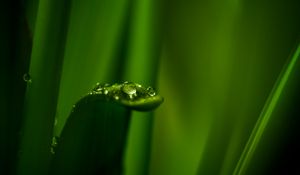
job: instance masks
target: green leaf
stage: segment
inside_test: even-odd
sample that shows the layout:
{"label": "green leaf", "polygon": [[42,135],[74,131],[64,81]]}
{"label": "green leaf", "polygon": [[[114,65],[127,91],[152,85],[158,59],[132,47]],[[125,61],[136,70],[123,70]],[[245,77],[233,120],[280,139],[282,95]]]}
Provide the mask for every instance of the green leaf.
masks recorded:
{"label": "green leaf", "polygon": [[147,88],[135,83],[123,82],[125,83],[112,85],[106,84],[97,84],[95,88],[87,95],[82,98],[75,104],[71,113],[64,127],[55,150],[51,168],[51,174],[56,175],[74,175],[105,174],[109,175],[122,173],[123,152],[125,144],[130,117],[130,113],[132,109],[147,111],[152,110],[160,105],[164,99],[160,96],[151,88]]}
{"label": "green leaf", "polygon": [[18,174],[36,174],[43,175],[48,173],[48,166],[50,162],[50,150],[54,119],[56,111],[59,85],[63,59],[65,49],[66,35],[68,27],[69,19],[70,1],[50,0],[40,0],[38,9],[38,13],[35,25],[33,45],[30,63],[29,73],[25,77],[25,81],[28,81],[27,86],[24,103],[24,117],[20,142],[19,160],[18,160],[16,170]]}

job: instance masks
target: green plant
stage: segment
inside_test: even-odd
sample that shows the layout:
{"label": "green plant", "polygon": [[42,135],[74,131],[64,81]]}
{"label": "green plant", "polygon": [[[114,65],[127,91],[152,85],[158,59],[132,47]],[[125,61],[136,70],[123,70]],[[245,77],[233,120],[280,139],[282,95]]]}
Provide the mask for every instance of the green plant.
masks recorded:
{"label": "green plant", "polygon": [[[268,0],[241,0],[237,1],[227,0],[202,1],[188,0],[87,0],[4,0],[0,7],[0,160],[0,174],[15,174],[34,175],[71,173],[82,167],[88,167],[99,160],[95,157],[87,157],[93,153],[103,156],[98,165],[103,165],[102,172],[115,173],[123,171],[123,175],[172,175],[219,174],[223,175],[240,174],[293,174],[291,170],[298,168],[290,157],[297,157],[299,132],[299,72],[299,59],[295,56],[293,60],[288,56],[295,45],[299,43],[300,25],[299,0],[274,1]],[[155,113],[138,111],[130,109],[149,109],[156,102],[144,103],[120,103],[109,97],[107,101],[93,95],[83,96],[98,82],[106,82],[110,84],[127,80],[153,87],[161,92],[167,100]],[[120,139],[115,140],[116,148],[109,143],[99,146],[110,152],[101,152],[88,146],[101,144],[107,138],[100,134],[89,134],[94,125],[101,125],[102,120],[96,120],[96,114],[120,121],[115,123],[116,128],[96,127],[95,132],[107,132],[106,136],[121,133]],[[84,159],[83,163],[73,162],[72,156]],[[117,165],[114,169],[102,161],[113,162]],[[72,140],[74,133],[82,141]],[[74,150],[82,146],[85,153]],[[82,114],[87,116],[88,120],[78,117]],[[75,169],[70,168],[71,163],[76,165]],[[81,104],[86,99],[89,105]],[[96,135],[102,139],[93,140]],[[113,125],[109,119],[106,124]],[[124,169],[121,171],[121,159]],[[111,111],[117,113],[107,115]],[[67,167],[63,171],[60,166]]]}
{"label": "green plant", "polygon": [[[3,82],[1,92],[17,92],[16,96],[12,98],[4,93],[1,102],[1,132],[1,139],[5,144],[1,145],[1,166],[0,171],[7,174],[47,174],[52,157],[50,149],[53,136],[59,136],[62,130],[74,103],[80,99],[96,82],[119,82],[123,80],[135,81],[147,85],[155,85],[158,56],[159,40],[155,37],[149,37],[149,31],[140,32],[138,37],[130,31],[140,27],[144,28],[155,21],[149,14],[149,10],[139,12],[139,19],[132,19],[134,11],[142,7],[146,10],[151,2],[144,4],[136,4],[132,2],[120,0],[116,2],[106,1],[77,1],[27,0],[14,3],[9,1],[3,5],[3,11],[13,15],[5,16],[5,12],[1,16],[4,20],[2,27],[5,40],[1,40],[3,45],[1,52],[1,67]],[[130,130],[142,126],[147,137],[143,137],[138,140],[145,143],[145,149],[139,145],[140,153],[135,154],[142,157],[131,162],[131,167],[142,159],[148,159],[143,156],[149,154],[149,146],[145,141],[150,140],[151,128],[151,112],[147,118],[137,119],[133,118],[134,123],[130,125]],[[146,163],[144,167],[138,166],[128,169],[141,169],[138,171],[147,171]],[[156,29],[159,25],[151,25],[148,29]],[[113,14],[107,17],[107,8]],[[13,44],[6,45],[5,41],[9,41]],[[148,70],[135,74],[142,69]],[[77,32],[84,28],[86,32]],[[136,134],[130,132],[130,138]],[[132,113],[136,116],[145,114]],[[129,147],[137,150],[135,145]],[[146,20],[150,23],[139,23]],[[134,48],[138,45],[137,53]],[[99,39],[106,42],[99,43]],[[14,106],[18,109],[15,113]],[[18,13],[14,14],[14,8]],[[11,86],[11,82],[16,82]],[[12,57],[11,52],[15,53]]]}
{"label": "green plant", "polygon": [[147,89],[138,84],[126,82],[124,83],[111,85],[107,84],[103,85],[97,85],[94,89],[75,104],[60,137],[55,145],[53,159],[51,167],[49,171],[52,175],[60,174],[64,175],[69,174],[105,174],[110,175],[123,173],[123,154],[125,146],[127,132],[130,119],[130,114],[132,109],[136,110],[145,111],[152,110],[161,104],[163,100],[152,88],[148,87]]}

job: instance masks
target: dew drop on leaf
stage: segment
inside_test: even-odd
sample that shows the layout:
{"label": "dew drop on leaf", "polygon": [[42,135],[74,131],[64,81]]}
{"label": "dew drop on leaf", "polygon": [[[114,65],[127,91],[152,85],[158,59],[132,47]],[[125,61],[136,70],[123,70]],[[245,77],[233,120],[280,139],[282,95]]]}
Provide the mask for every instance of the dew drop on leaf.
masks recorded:
{"label": "dew drop on leaf", "polygon": [[27,73],[26,72],[23,76],[23,80],[28,83],[31,83],[32,81],[31,76]]}
{"label": "dew drop on leaf", "polygon": [[129,95],[133,95],[136,94],[136,88],[134,84],[125,84],[122,89],[123,92]]}
{"label": "dew drop on leaf", "polygon": [[155,96],[156,94],[156,93],[152,87],[148,87],[147,90],[149,95],[151,96]]}
{"label": "dew drop on leaf", "polygon": [[104,89],[104,94],[107,95],[108,94],[108,90],[106,89]]}
{"label": "dew drop on leaf", "polygon": [[156,92],[151,86],[147,88],[137,83],[135,83],[126,81],[122,83],[109,84],[97,83],[95,87],[92,90],[92,96],[95,95],[101,98],[105,97],[106,100],[111,100],[135,110],[144,111],[155,109],[157,107],[163,102],[163,98],[159,95]]}
{"label": "dew drop on leaf", "polygon": [[58,138],[59,137],[55,136],[53,138],[52,136],[52,141],[50,149],[51,154],[55,154],[55,149],[57,146],[58,142]]}
{"label": "dew drop on leaf", "polygon": [[119,100],[119,96],[117,95],[115,95],[114,98],[115,100]]}

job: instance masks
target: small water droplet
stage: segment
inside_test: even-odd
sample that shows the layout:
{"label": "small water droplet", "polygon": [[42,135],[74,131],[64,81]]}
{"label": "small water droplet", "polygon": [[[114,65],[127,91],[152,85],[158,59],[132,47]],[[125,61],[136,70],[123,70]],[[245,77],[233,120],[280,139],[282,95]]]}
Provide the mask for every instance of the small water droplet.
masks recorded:
{"label": "small water droplet", "polygon": [[119,100],[119,96],[115,95],[114,98],[115,100]]}
{"label": "small water droplet", "polygon": [[108,90],[106,89],[105,88],[103,93],[106,95],[108,94]]}
{"label": "small water droplet", "polygon": [[100,86],[96,89],[94,89],[98,92],[104,90],[102,89],[104,88]]}
{"label": "small water droplet", "polygon": [[75,109],[76,105],[73,105],[71,111],[71,113],[73,113]]}
{"label": "small water droplet", "polygon": [[52,146],[56,146],[57,144],[58,137],[57,136],[53,136],[55,137],[52,137]]}
{"label": "small water droplet", "polygon": [[50,149],[51,154],[55,154],[55,149],[57,146],[58,142],[58,138],[59,137],[55,136],[53,138],[52,136],[52,141]]}
{"label": "small water droplet", "polygon": [[28,83],[31,83],[32,81],[31,76],[27,73],[23,75],[23,80]]}
{"label": "small water droplet", "polygon": [[156,94],[156,93],[152,87],[148,87],[147,90],[149,95],[151,96],[155,96]]}

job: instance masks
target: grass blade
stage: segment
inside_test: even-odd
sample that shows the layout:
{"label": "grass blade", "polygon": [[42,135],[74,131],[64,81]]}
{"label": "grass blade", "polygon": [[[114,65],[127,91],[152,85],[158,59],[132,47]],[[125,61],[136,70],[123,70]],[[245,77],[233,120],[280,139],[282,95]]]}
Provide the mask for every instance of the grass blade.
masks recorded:
{"label": "grass blade", "polygon": [[25,75],[25,80],[28,82],[25,100],[24,117],[21,140],[20,143],[20,152],[19,159],[17,163],[17,174],[37,174],[42,175],[47,174],[48,169],[48,165],[50,162],[50,148],[53,130],[53,123],[56,110],[61,68],[64,54],[64,50],[69,14],[70,3],[69,0],[65,1],[55,0],[41,0],[39,3],[38,14],[35,26],[34,38],[29,73]]}
{"label": "grass blade", "polygon": [[299,64],[300,50],[300,45],[299,45],[296,50],[290,61],[279,77],[279,78],[275,85],[273,90],[270,95],[264,107],[254,128],[252,132],[244,150],[242,154],[234,171],[234,175],[240,175],[245,174],[245,173],[250,162],[252,158],[257,146],[261,139],[262,135],[263,135],[266,128],[271,119],[272,115],[273,112],[284,89],[285,88],[291,74],[297,64]]}

